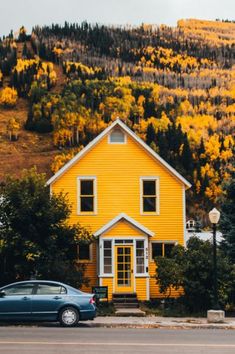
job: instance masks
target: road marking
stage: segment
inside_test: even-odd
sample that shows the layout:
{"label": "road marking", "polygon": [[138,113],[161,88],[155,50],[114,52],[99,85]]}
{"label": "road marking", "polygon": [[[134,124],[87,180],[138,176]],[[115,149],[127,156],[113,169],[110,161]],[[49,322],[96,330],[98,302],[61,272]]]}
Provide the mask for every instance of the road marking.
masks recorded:
{"label": "road marking", "polygon": [[1,344],[10,345],[14,344],[19,345],[34,345],[32,344],[41,345],[68,345],[73,346],[78,345],[89,346],[138,346],[153,347],[157,346],[162,347],[171,347],[175,346],[182,347],[201,347],[206,348],[204,347],[211,348],[235,348],[235,344],[214,344],[182,343],[140,343],[132,342],[134,343],[126,342],[128,343],[109,342],[111,343],[103,342],[58,342],[26,341],[0,341],[0,346]]}

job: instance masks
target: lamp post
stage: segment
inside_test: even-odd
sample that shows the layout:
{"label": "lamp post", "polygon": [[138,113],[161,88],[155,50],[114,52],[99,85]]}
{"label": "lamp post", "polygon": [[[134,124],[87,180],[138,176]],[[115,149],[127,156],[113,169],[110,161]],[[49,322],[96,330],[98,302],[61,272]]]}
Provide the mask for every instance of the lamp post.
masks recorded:
{"label": "lamp post", "polygon": [[214,304],[213,303],[214,310],[219,310],[218,295],[218,288],[217,269],[217,254],[216,235],[216,227],[219,221],[220,217],[220,212],[215,208],[213,208],[209,213],[209,219],[212,224],[213,230],[213,256],[214,278],[213,290]]}

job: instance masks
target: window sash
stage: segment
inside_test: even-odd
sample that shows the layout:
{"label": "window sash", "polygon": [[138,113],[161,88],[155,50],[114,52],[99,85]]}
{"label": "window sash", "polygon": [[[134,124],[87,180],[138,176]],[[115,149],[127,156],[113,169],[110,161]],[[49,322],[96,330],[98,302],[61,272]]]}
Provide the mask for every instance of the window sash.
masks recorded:
{"label": "window sash", "polygon": [[[173,241],[171,242],[152,242],[151,245],[151,258],[154,262],[155,257],[160,256],[165,257],[169,257],[172,249],[176,244],[177,243]],[[159,248],[160,254],[154,255],[153,256],[154,250],[154,246],[158,246]],[[167,250],[167,249],[169,245],[170,250]]]}
{"label": "window sash", "polygon": [[[96,207],[97,209],[96,202],[96,197],[97,199],[96,192],[96,177],[91,177],[81,176],[83,177],[78,177],[78,214],[83,214],[87,213],[88,214],[92,214],[96,213]],[[87,184],[85,183],[88,182]]]}
{"label": "window sash", "polygon": [[[85,244],[83,245],[79,245],[78,248],[78,257],[79,261],[91,261],[92,247],[92,245],[90,244]],[[83,253],[85,254],[79,254],[81,253],[80,251],[82,247],[88,247],[88,249]],[[87,256],[88,253],[88,258]],[[81,257],[82,255],[82,259]]]}
{"label": "window sash", "polygon": [[103,274],[112,274],[113,266],[113,254],[112,241],[110,240],[103,240]]}
{"label": "window sash", "polygon": [[158,181],[158,177],[141,177],[141,213],[146,214],[151,213],[149,214],[156,213],[154,214],[159,213],[159,200]]}
{"label": "window sash", "polygon": [[141,274],[145,273],[145,243],[142,239],[141,241],[136,241],[136,274]]}

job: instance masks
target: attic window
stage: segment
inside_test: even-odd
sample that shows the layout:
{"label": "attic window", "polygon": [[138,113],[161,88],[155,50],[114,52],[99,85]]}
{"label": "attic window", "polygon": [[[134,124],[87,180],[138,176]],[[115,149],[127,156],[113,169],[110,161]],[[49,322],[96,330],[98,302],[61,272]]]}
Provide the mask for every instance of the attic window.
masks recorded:
{"label": "attic window", "polygon": [[115,129],[110,133],[109,138],[109,143],[114,144],[124,144],[126,142],[126,138],[125,135],[121,129]]}

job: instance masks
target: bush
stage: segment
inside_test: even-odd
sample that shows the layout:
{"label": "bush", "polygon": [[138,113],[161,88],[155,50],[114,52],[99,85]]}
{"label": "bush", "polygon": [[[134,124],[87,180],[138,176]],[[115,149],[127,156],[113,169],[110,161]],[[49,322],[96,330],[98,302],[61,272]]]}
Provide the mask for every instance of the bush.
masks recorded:
{"label": "bush", "polygon": [[[196,237],[191,237],[187,245],[186,249],[181,246],[176,246],[172,251],[171,258],[156,257],[157,269],[156,279],[162,293],[169,296],[171,287],[177,290],[181,287],[184,289],[183,302],[189,311],[199,312],[211,308],[214,300],[213,295],[213,278],[214,274],[213,261],[213,245],[208,241],[203,241]],[[234,268],[222,251],[218,250],[217,256],[218,278],[218,295],[220,304],[223,308],[231,300],[231,296],[235,279],[235,275]]]}

